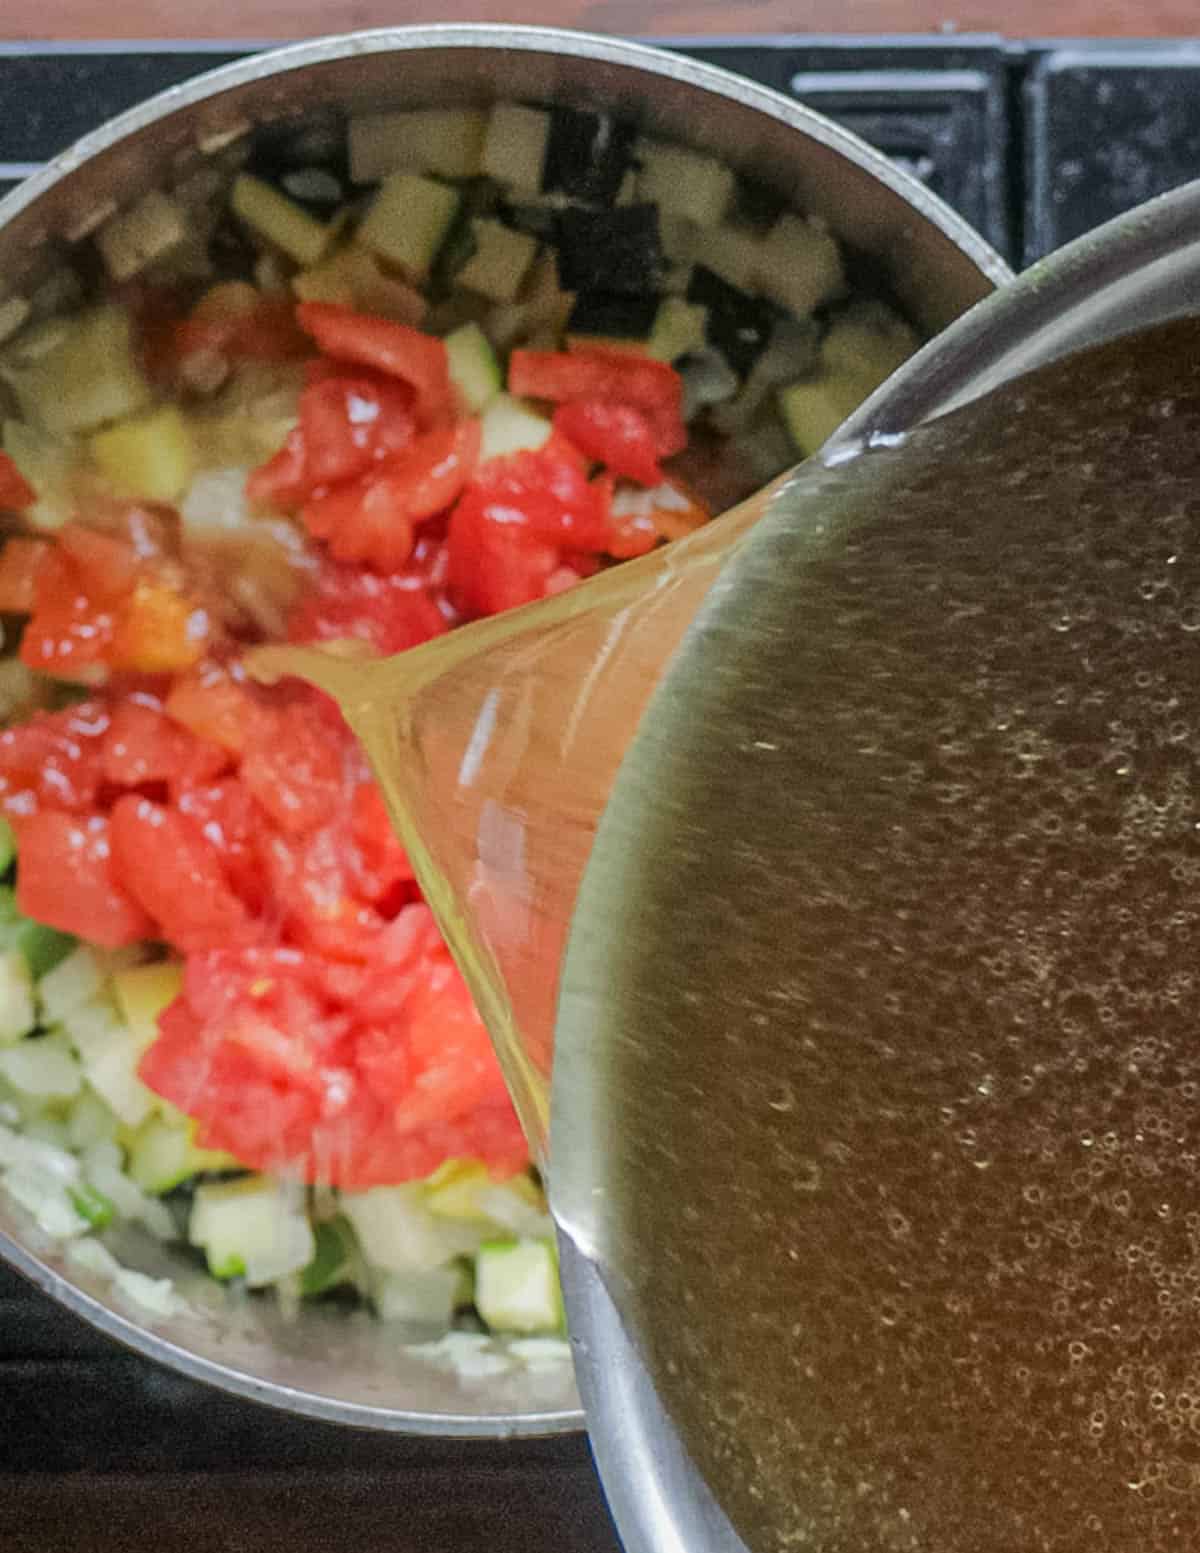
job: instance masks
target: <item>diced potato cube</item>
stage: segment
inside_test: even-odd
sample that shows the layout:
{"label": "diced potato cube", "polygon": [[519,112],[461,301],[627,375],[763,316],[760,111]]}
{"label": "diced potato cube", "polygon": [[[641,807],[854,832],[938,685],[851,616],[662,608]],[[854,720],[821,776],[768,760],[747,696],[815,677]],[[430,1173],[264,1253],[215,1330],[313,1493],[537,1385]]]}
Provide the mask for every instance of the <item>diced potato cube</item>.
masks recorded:
{"label": "diced potato cube", "polygon": [[683,217],[702,227],[713,227],[724,219],[734,196],[735,180],[732,168],[717,159],[682,146],[656,141],[641,141],[637,153],[641,168],[638,185],[638,199],[658,205],[660,211]]}
{"label": "diced potato cube", "polygon": [[133,206],[108,220],[96,235],[96,243],[112,278],[119,282],[127,280],[180,244],[188,234],[188,223],[183,207],[158,190],[150,190]]}
{"label": "diced potato cube", "polygon": [[99,470],[115,488],[127,494],[159,502],[174,503],[183,495],[195,474],[196,454],[193,439],[186,421],[176,406],[168,405],[142,417],[121,422],[94,435],[90,440],[90,452]]}
{"label": "diced potato cube", "polygon": [[537,252],[537,240],[528,234],[513,230],[494,220],[476,219],[471,224],[476,248],[472,256],[455,276],[456,283],[465,289],[475,291],[496,301],[505,302],[514,300]]}
{"label": "diced potato cube", "polygon": [[243,173],[235,179],[231,197],[231,207],[236,215],[261,236],[271,242],[302,266],[313,266],[323,257],[335,232],[332,227],[317,220],[300,206],[257,177]]}
{"label": "diced potato cube", "polygon": [[845,293],[846,285],[841,250],[835,237],[822,222],[787,213],[782,216],[762,243],[757,278],[762,291],[802,317]]}
{"label": "diced potato cube", "polygon": [[479,110],[429,109],[406,112],[365,115],[350,120],[348,136],[351,178],[357,183],[373,183],[397,171],[427,172],[450,178],[473,177],[479,172],[488,117]]}
{"label": "diced potato cube", "polygon": [[386,180],[359,230],[359,241],[417,281],[427,278],[434,260],[458,211],[461,196],[453,189],[434,180],[399,172]]}
{"label": "diced potato cube", "polygon": [[533,192],[540,191],[550,127],[549,113],[515,104],[498,104],[490,115],[482,154],[481,171],[486,175],[519,190]]}

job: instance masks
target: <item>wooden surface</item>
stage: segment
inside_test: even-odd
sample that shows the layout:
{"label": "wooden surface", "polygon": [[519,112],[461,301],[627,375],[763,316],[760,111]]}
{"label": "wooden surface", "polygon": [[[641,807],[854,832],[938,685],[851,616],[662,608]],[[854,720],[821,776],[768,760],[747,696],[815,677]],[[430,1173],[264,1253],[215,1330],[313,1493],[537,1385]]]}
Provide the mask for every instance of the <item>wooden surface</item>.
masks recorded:
{"label": "wooden surface", "polygon": [[118,6],[90,0],[0,0],[0,39],[59,38],[219,38],[282,39],[377,26],[433,21],[514,21],[572,26],[615,34],[675,36],[793,32],[845,33],[922,32],[952,27],[960,31],[993,31],[1016,37],[1200,35],[1200,9],[1194,0],[945,0],[711,0],[514,0],[488,5],[485,0],[444,0],[436,7],[413,0],[241,0],[235,5],[199,6],[195,0],[126,0]]}

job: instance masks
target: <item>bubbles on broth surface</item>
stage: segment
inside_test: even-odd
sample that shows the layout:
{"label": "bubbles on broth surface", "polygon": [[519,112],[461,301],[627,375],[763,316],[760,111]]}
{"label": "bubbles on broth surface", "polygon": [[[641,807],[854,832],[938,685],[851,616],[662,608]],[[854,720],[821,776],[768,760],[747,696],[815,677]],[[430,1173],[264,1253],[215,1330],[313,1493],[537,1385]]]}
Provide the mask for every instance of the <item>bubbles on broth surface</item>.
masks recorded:
{"label": "bubbles on broth surface", "polygon": [[[673,922],[672,966],[689,966],[686,1004],[661,967],[629,968],[621,997],[655,1023],[660,1039],[624,1041],[615,1060],[631,1115],[621,1163],[632,1189],[612,1260],[635,1270],[627,1308],[694,1456],[751,1548],[997,1553],[1036,1549],[1147,1552],[1200,1544],[1200,715],[1200,326],[1189,321],[1058,365],[827,477],[821,526],[796,522],[743,560],[770,605],[749,669],[693,734],[677,719],[657,729],[664,849],[646,864],[644,915]],[[706,832],[687,830],[702,767],[704,811],[723,815],[729,834],[716,855]],[[707,624],[708,667],[738,659],[729,618]],[[746,749],[745,727],[775,748],[771,767],[714,753],[712,741]]]}

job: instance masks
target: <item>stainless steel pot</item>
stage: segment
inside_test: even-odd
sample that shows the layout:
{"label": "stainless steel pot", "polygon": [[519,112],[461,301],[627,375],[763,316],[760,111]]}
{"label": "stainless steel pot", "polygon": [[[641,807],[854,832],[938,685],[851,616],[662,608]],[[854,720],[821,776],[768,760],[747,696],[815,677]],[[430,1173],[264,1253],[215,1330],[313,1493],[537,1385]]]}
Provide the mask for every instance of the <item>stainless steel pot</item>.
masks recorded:
{"label": "stainless steel pot", "polygon": [[[60,245],[90,231],[109,211],[217,150],[247,125],[333,110],[365,111],[515,98],[596,102],[630,113],[659,132],[710,150],[768,182],[798,207],[824,216],[835,231],[879,264],[916,324],[932,335],[1011,277],[1000,257],[940,201],[857,139],[786,98],[719,70],[633,44],[553,30],[482,26],[446,26],[382,31],[308,43],[241,62],[164,93],[89,136],[0,203],[0,270],[4,291],[19,293],[53,258]],[[136,1239],[124,1248],[128,1264],[175,1278],[195,1312],[152,1328],[101,1286],[71,1274],[18,1213],[0,1202],[0,1254],[63,1304],[115,1338],[190,1375],[292,1411],[357,1425],[440,1435],[502,1436],[575,1430],[583,1420],[568,1367],[467,1382],[405,1353],[395,1332],[330,1311],[308,1310],[288,1324],[264,1301],[236,1302],[185,1262]]]}
{"label": "stainless steel pot", "polygon": [[[553,1096],[551,1197],[563,1242],[564,1289],[593,1449],[627,1553],[745,1553],[745,1546],[692,1464],[630,1333],[629,1264],[653,1267],[654,1249],[634,1245],[635,1201],[659,1144],[685,1163],[717,1148],[723,1129],[754,1126],[753,1110],[730,1096],[756,1093],[761,1116],[775,1062],[769,1032],[739,1047],[739,1072],[707,1073],[667,1141],[656,1135],[655,1119],[621,1081],[631,1071],[613,1060],[624,1031],[732,1028],[741,1007],[793,965],[779,949],[778,890],[747,888],[736,859],[767,857],[783,832],[778,792],[798,778],[807,730],[798,735],[788,709],[805,708],[799,674],[764,677],[761,664],[782,630],[805,564],[804,535],[821,521],[821,465],[834,466],[868,445],[881,445],[1065,354],[1159,323],[1200,314],[1200,183],[1193,183],[1117,219],[1039,263],[941,335],[892,377],[781,491],[704,603],[628,751],[601,824],[580,892],[561,985]],[[685,950],[663,915],[663,902],[697,857],[704,859],[704,885],[686,892],[689,910],[700,921],[727,899],[737,901],[738,932],[711,936],[702,994],[697,994],[696,944]],[[1098,1539],[1105,1546],[1149,1546],[1194,1531],[1195,1499],[1180,1493],[1159,1520],[1132,1498],[1133,1541]],[[736,1149],[727,1148],[727,1189],[748,1221],[769,1209],[772,1189],[739,1170]],[[916,1455],[928,1470],[920,1493],[936,1498],[940,1475],[971,1468],[947,1455]],[[734,802],[714,809],[713,792],[734,764],[740,773]],[[924,1536],[918,1510],[910,1527],[878,1540],[896,1546]],[[847,861],[845,879],[865,879],[873,859],[866,852]],[[768,767],[742,758],[754,745],[775,752]],[[1028,1524],[1016,1539],[1061,1547]],[[796,998],[804,1000],[820,979],[798,973]],[[904,1088],[905,1052],[896,1051],[897,1094]],[[796,1134],[797,1151],[819,1151],[819,1140]],[[1162,1143],[1161,1160],[1179,1154],[1174,1135]],[[897,954],[916,938],[898,924]],[[1143,1177],[1153,1170],[1152,1148],[1138,1158]],[[998,1529],[1010,1507],[989,1501]],[[975,1405],[986,1415],[990,1400],[982,1390]],[[773,1333],[762,1332],[763,1351],[772,1353]],[[764,1257],[782,1254],[777,1244],[763,1244]],[[819,1544],[824,1521],[807,1534]],[[697,1276],[698,1299],[711,1284]]]}

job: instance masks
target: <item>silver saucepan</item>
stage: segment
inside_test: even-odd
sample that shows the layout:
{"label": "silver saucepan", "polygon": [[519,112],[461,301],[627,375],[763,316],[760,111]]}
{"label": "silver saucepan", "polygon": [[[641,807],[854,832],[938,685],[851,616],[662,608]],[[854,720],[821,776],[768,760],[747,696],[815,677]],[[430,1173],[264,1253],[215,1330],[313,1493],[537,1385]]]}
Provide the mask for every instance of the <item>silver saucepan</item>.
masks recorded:
{"label": "silver saucepan", "polygon": [[[246,60],[165,92],[87,137],[0,203],[0,290],[18,292],[59,249],[147,190],[222,147],[246,125],[334,110],[369,111],[519,98],[592,103],[623,111],[659,133],[712,152],[766,182],[796,207],[818,215],[883,272],[896,298],[925,336],[938,332],[1011,277],[999,255],[933,195],[858,139],[789,99],[718,69],[648,47],[562,31],[491,26],[439,26],[389,30],[315,41]],[[546,1434],[582,1427],[580,1405],[569,1367],[465,1381],[407,1353],[395,1333],[366,1318],[317,1308],[284,1322],[270,1301],[238,1300],[148,1239],[122,1247],[127,1265],[175,1278],[193,1313],[152,1326],[105,1288],[71,1273],[12,1205],[0,1200],[0,1255],[65,1306],[114,1338],[186,1374],[293,1412],[363,1426],[436,1435],[487,1436]]]}

